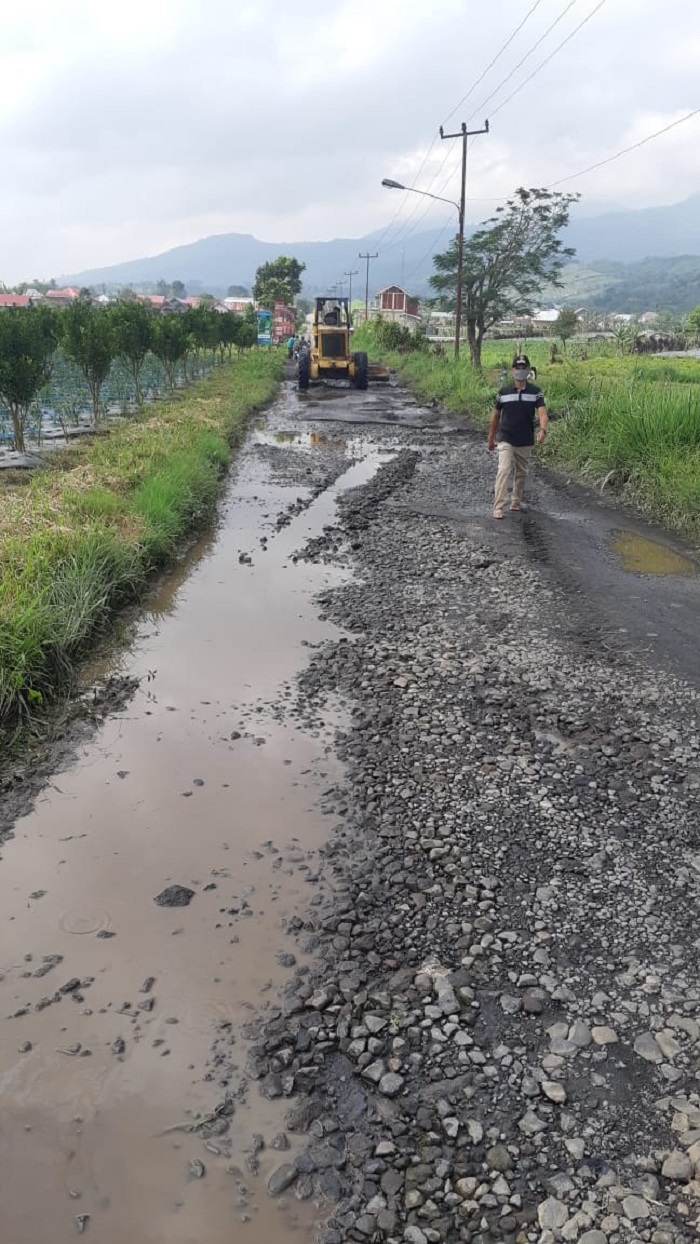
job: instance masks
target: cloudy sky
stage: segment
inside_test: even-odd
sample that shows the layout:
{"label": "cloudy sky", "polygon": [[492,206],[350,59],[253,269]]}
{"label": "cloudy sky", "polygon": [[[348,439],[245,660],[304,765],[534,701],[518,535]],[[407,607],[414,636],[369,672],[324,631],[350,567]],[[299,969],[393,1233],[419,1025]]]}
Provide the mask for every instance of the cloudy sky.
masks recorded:
{"label": "cloudy sky", "polygon": [[[518,185],[549,185],[607,157],[700,107],[700,14],[697,0],[386,0],[127,0],[27,0],[4,7],[0,62],[0,139],[4,159],[0,207],[0,280],[11,282],[140,257],[214,233],[242,231],[273,242],[360,236],[393,223],[406,233],[446,222],[451,208],[380,187],[385,175],[449,198],[457,197],[456,145],[436,141],[438,125],[478,127],[488,116],[492,132],[475,140],[469,156],[468,217],[481,220]],[[700,190],[700,115],[644,147],[594,172],[562,183],[561,189],[580,190],[587,205],[636,207],[674,202]]]}

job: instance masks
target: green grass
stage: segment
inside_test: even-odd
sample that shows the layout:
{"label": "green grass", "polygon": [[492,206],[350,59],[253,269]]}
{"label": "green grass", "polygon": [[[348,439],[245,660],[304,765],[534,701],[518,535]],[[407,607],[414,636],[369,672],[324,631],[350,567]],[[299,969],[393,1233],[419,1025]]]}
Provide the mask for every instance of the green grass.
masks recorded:
{"label": "green grass", "polygon": [[[485,428],[493,405],[493,398],[516,349],[525,349],[536,368],[552,419],[546,445],[539,453],[547,464],[569,471],[598,487],[615,491],[627,504],[700,543],[700,360],[614,355],[608,342],[602,343],[599,354],[583,357],[580,342],[573,343],[562,363],[550,363],[550,342],[487,341],[483,351],[483,372],[474,371],[464,353],[456,365],[450,353],[440,357],[424,352],[384,355],[384,360],[397,368],[422,399],[438,398],[447,407]],[[371,329],[366,331],[364,347],[375,357],[381,352],[371,339]]]}
{"label": "green grass", "polygon": [[71,684],[77,662],[97,630],[104,627],[113,611],[145,590],[150,572],[174,558],[187,534],[205,522],[214,511],[221,478],[250,413],[271,399],[282,373],[281,354],[255,351],[224,367],[186,393],[114,428],[111,434],[50,458],[50,465],[27,483],[0,481],[0,737],[8,735]]}

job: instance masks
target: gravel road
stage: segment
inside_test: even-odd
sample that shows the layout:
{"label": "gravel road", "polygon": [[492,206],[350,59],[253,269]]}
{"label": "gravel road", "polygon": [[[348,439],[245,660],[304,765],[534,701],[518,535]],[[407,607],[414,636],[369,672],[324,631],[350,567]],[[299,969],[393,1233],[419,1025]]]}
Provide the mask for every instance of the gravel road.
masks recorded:
{"label": "gravel road", "polygon": [[[627,574],[611,554],[604,537],[615,527],[655,540],[655,533],[560,481],[534,478],[529,513],[495,525],[489,519],[493,470],[479,438],[448,428],[372,428],[375,447],[393,453],[371,482],[341,499],[337,521],[298,555],[355,567],[354,581],[323,593],[322,609],[345,633],[321,649],[299,681],[295,715],[313,727],[338,695],[353,708],[336,741],[348,779],[325,793],[332,829],[314,902],[289,923],[289,935],[315,957],[288,988],[280,1008],[259,1025],[247,1069],[265,1095],[294,1094],[288,1128],[306,1133],[307,1149],[275,1172],[269,1190],[331,1203],[321,1241],[491,1242],[691,1244],[700,1227],[700,1005],[698,903],[700,897],[699,754],[696,617],[700,579]],[[673,607],[679,631],[653,629]],[[690,636],[690,651],[677,652],[678,634]]]}
{"label": "gravel road", "polygon": [[[692,1244],[700,1227],[700,751],[697,563],[675,541],[562,478],[534,472],[526,514],[490,519],[494,465],[479,435],[392,384],[363,395],[329,387],[298,397],[291,384],[251,429],[225,494],[218,528],[153,595],[118,666],[124,701],[92,702],[100,726],[79,719],[51,755],[33,759],[3,789],[2,945],[0,1071],[6,1090],[0,1152],[6,1177],[0,1213],[16,1244],[62,1244],[83,1230],[107,1244],[309,1241],[331,1244]],[[67,983],[50,995],[42,978],[59,966]],[[620,549],[654,572],[625,570]]]}

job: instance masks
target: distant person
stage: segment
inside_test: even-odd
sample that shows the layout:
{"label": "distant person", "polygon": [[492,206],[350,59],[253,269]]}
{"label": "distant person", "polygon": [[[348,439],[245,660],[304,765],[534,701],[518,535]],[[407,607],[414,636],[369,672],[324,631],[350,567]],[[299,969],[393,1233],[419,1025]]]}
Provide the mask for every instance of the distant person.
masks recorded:
{"label": "distant person", "polygon": [[[535,384],[527,381],[532,369],[527,355],[517,355],[512,362],[512,383],[499,388],[490,422],[488,434],[488,450],[493,453],[498,433],[498,467],[495,488],[493,518],[503,520],[512,476],[511,511],[517,512],[523,509],[522,497],[532,448],[535,442],[539,445],[544,441],[548,424],[548,415],[542,390]],[[536,416],[540,422],[535,436]]]}
{"label": "distant person", "polygon": [[290,336],[287,341],[287,353],[290,360],[293,358],[295,346],[295,336]]}

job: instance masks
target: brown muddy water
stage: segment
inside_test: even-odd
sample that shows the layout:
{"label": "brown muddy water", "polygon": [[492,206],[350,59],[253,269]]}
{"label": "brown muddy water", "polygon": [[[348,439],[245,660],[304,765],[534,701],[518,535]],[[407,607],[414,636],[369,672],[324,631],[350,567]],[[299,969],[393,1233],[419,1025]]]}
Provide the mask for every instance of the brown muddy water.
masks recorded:
{"label": "brown muddy water", "polygon": [[612,548],[619,558],[624,569],[631,572],[654,575],[690,576],[698,573],[699,567],[691,558],[677,552],[662,542],[642,536],[632,531],[626,530],[613,533]]}
{"label": "brown muddy water", "polygon": [[[290,975],[276,957],[290,948],[281,927],[311,896],[315,849],[325,840],[328,824],[317,805],[320,793],[339,777],[328,730],[308,733],[270,706],[309,659],[309,647],[337,632],[319,619],[313,596],[341,576],[337,570],[291,561],[291,555],[333,518],[337,494],[370,478],[382,459],[370,442],[335,435],[334,452],[347,455],[345,474],[278,532],[275,515],[308,490],[275,482],[264,455],[270,443],[310,455],[318,445],[311,429],[294,425],[297,397],[289,392],[249,438],[228,488],[218,532],[199,546],[153,596],[130,649],[115,660],[120,673],[139,676],[140,687],[127,709],[106,721],[69,769],[54,774],[5,847],[0,872],[0,1089],[0,1237],[4,1244],[67,1244],[81,1234],[105,1244],[304,1244],[320,1209],[287,1196],[272,1202],[265,1189],[267,1177],[295,1151],[275,1152],[268,1143],[282,1129],[286,1103],[259,1098],[256,1086],[236,1109],[228,1135],[211,1139],[175,1128],[213,1110],[226,1093],[206,1063],[218,1024],[230,1020],[233,1034],[275,998],[275,988]],[[190,887],[195,895],[187,908],[158,907],[153,897],[172,883]],[[254,1132],[267,1138],[255,1178],[244,1161]],[[245,1064],[246,1043],[237,1035],[232,1053],[237,1065]]]}

